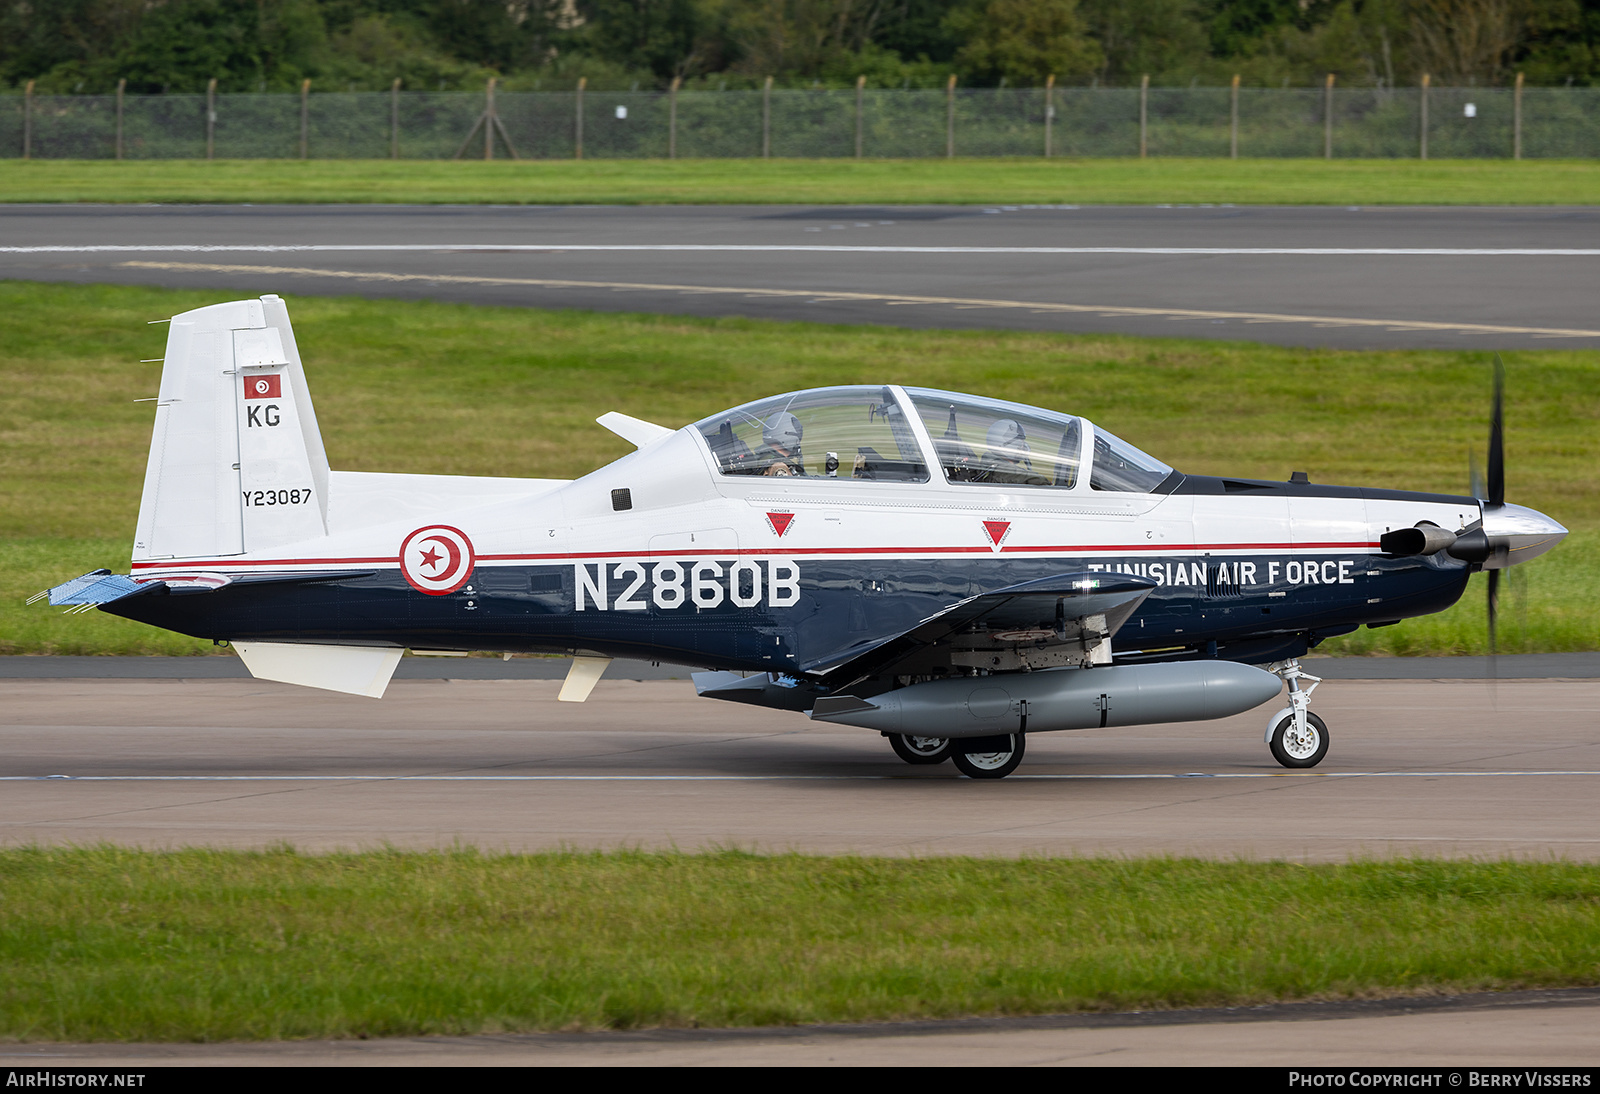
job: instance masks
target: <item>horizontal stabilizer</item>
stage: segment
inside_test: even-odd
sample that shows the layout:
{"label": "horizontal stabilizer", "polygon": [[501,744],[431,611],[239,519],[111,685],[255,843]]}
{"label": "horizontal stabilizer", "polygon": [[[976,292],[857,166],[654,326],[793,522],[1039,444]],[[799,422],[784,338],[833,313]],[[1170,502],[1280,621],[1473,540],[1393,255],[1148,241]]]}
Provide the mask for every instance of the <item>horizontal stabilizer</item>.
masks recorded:
{"label": "horizontal stabilizer", "polygon": [[382,697],[404,651],[400,648],[386,648],[258,642],[231,643],[254,678],[377,698]]}
{"label": "horizontal stabilizer", "polygon": [[73,605],[90,607],[109,602],[141,590],[141,584],[128,576],[115,574],[105,569],[99,569],[47,590],[42,596],[33,598],[30,603],[47,596],[50,605]]}
{"label": "horizontal stabilizer", "polygon": [[808,673],[822,675],[831,687],[841,688],[863,678],[886,673],[898,663],[959,632],[987,631],[994,640],[1051,644],[1082,643],[1087,648],[1113,636],[1155,586],[1154,581],[1129,575],[1081,572],[1040,579],[973,596],[925,620],[909,630],[871,646],[800,666]]}

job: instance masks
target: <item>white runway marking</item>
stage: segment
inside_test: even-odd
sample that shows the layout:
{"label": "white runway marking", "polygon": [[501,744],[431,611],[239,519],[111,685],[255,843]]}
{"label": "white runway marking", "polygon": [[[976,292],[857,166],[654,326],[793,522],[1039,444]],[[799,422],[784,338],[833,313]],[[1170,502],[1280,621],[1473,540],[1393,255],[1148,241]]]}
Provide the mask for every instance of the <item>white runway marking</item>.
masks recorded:
{"label": "white runway marking", "polygon": [[[878,781],[931,778],[926,775],[789,775],[783,774],[755,775],[357,775],[160,775],[84,776],[55,774],[22,776],[0,776],[0,782],[40,781],[165,783],[172,782],[679,782],[838,781]],[[1416,771],[1330,772],[1294,771],[1247,773],[1166,773],[1014,774],[1009,779],[1061,781],[1215,779],[1334,778],[1588,776],[1600,775],[1600,771],[1539,770],[1535,771]],[[945,781],[955,781],[957,776],[948,776]]]}
{"label": "white runway marking", "polygon": [[1247,323],[1326,324],[1408,331],[1527,335],[1560,338],[1600,338],[1600,330],[1533,327],[1428,321],[1424,320],[1354,318],[1289,314],[1059,303],[1002,299],[964,298],[803,289],[769,289],[671,284],[429,274],[410,274],[287,267],[166,262],[132,261],[119,264],[125,268],[266,276],[295,276],[379,282],[550,288],[593,289],[799,299],[813,303],[866,302],[899,305],[971,306],[1000,309],[1020,309],[1035,313],[1092,314],[1102,317],[1165,317],[1195,320],[1241,320]]}
{"label": "white runway marking", "polygon": [[1392,248],[1262,247],[1145,247],[1117,246],[1039,247],[1017,246],[893,246],[770,244],[580,244],[554,242],[538,244],[153,244],[124,245],[28,245],[0,246],[0,254],[152,253],[352,253],[367,252],[476,253],[643,252],[847,253],[878,254],[1068,255],[1400,257],[1600,257],[1600,248]]}

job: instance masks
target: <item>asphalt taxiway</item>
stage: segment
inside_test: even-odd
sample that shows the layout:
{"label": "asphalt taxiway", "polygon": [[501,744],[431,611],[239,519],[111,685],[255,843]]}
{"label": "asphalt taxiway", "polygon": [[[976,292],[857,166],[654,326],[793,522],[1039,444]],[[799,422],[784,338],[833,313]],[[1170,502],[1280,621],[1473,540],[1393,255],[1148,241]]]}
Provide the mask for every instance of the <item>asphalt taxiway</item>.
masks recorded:
{"label": "asphalt taxiway", "polygon": [[31,1044],[0,1047],[0,1067],[161,1068],[191,1066],[931,1066],[1087,1066],[1428,1067],[1440,1069],[1434,1087],[1470,1084],[1470,1068],[1528,1066],[1592,1069],[1600,990],[1581,988],[1403,999],[1284,1004],[1237,1008],[728,1030],[685,1029],[222,1044]]}
{"label": "asphalt taxiway", "polygon": [[380,701],[237,679],[0,679],[0,839],[9,844],[113,842],[148,847],[195,845],[254,847],[284,842],[307,849],[476,846],[499,851],[570,847],[723,847],[880,855],[1172,854],[1323,861],[1392,854],[1600,859],[1600,680],[1356,680],[1328,682],[1315,697],[1334,742],[1328,760],[1308,773],[1278,768],[1261,742],[1269,708],[1221,721],[1033,736],[1020,772],[1005,781],[966,781],[950,767],[908,768],[870,731],[810,723],[804,716],[697,698],[684,680],[605,680],[585,705],[556,703],[557,680],[396,680]]}
{"label": "asphalt taxiway", "polygon": [[[376,701],[218,675],[178,677],[176,659],[147,659],[123,676],[46,675],[43,666],[89,673],[79,659],[4,658],[9,675],[0,678],[0,840],[9,845],[115,843],[144,847],[293,845],[308,850],[474,846],[490,850],[644,847],[910,855],[1172,854],[1313,862],[1391,855],[1600,861],[1600,683],[1593,655],[1507,660],[1489,680],[1472,658],[1397,663],[1444,679],[1328,679],[1314,702],[1332,728],[1331,756],[1310,773],[1276,767],[1261,742],[1266,710],[1214,722],[1035,736],[1020,774],[995,783],[961,779],[949,767],[907,768],[870,732],[811,723],[802,716],[700,699],[671,666],[620,665],[584,705],[556,703],[560,661],[524,665],[466,659],[405,659],[412,672]],[[518,1035],[214,1045],[20,1044],[0,1048],[0,1067],[330,1066],[1144,1065],[1592,1067],[1600,1053],[1594,1033],[1600,1000],[1589,988],[1563,991],[1127,1015],[1092,1015],[763,1030]],[[1572,672],[1578,679],[1518,678],[1531,670]],[[195,667],[237,668],[221,657],[184,659]],[[522,678],[461,679],[472,667]]]}
{"label": "asphalt taxiway", "polygon": [[211,288],[232,294],[353,295],[514,305],[945,328],[1104,332],[1254,340],[1310,347],[1504,349],[1600,345],[1592,304],[1600,285],[1600,209],[1589,207],[1420,208],[1416,207],[802,206],[555,207],[323,206],[38,206],[0,205],[0,278]]}

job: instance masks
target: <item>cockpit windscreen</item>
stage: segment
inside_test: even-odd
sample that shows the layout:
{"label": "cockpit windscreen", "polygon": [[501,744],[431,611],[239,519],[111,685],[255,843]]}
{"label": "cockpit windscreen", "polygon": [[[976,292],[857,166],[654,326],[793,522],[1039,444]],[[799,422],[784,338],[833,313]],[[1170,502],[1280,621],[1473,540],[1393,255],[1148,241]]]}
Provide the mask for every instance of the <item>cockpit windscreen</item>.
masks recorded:
{"label": "cockpit windscreen", "polygon": [[771,397],[706,418],[696,425],[724,474],[776,477],[803,477],[926,483],[929,475],[916,439],[890,389],[882,386],[851,386],[811,390]]}
{"label": "cockpit windscreen", "polygon": [[1070,489],[1077,486],[1081,462],[1082,426],[1080,418],[1009,402],[937,390],[914,388],[906,390],[932,440],[947,479],[952,483],[1037,486]]}

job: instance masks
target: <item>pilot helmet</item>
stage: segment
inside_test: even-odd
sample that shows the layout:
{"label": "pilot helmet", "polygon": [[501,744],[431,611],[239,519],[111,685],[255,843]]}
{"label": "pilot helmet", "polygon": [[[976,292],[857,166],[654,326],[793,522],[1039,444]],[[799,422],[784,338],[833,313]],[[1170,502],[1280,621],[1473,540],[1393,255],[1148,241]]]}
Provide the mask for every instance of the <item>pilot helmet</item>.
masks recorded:
{"label": "pilot helmet", "polygon": [[768,447],[779,449],[791,454],[799,454],[803,431],[802,425],[794,415],[786,411],[779,411],[770,416],[763,424],[763,440]]}
{"label": "pilot helmet", "polygon": [[1008,418],[996,420],[987,430],[986,445],[992,449],[1005,449],[1025,453],[1030,451],[1023,428],[1017,421]]}

